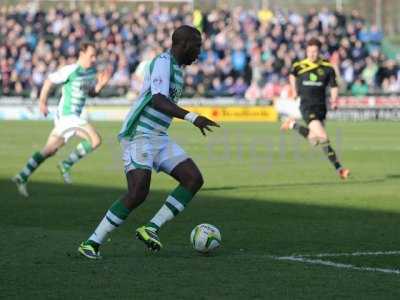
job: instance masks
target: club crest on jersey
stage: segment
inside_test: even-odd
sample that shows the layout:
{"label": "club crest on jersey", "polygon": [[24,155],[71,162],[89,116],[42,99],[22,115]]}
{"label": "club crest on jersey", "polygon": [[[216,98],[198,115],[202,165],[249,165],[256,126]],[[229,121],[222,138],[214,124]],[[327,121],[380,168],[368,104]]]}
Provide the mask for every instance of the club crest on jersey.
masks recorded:
{"label": "club crest on jersey", "polygon": [[161,85],[163,81],[161,77],[157,77],[153,79],[153,84],[157,85]]}
{"label": "club crest on jersey", "polygon": [[309,78],[309,80],[314,82],[318,80],[318,76],[315,74],[314,73],[310,73]]}

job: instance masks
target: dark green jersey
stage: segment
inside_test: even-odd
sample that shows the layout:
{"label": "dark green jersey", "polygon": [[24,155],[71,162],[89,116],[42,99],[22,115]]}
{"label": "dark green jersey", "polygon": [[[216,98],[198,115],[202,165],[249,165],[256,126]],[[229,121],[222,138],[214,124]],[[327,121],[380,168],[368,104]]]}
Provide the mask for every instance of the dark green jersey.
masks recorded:
{"label": "dark green jersey", "polygon": [[293,63],[291,72],[296,78],[296,86],[301,102],[301,107],[320,106],[326,106],[326,95],[327,87],[337,87],[336,74],[331,64],[328,62],[321,59],[314,63],[306,59]]}

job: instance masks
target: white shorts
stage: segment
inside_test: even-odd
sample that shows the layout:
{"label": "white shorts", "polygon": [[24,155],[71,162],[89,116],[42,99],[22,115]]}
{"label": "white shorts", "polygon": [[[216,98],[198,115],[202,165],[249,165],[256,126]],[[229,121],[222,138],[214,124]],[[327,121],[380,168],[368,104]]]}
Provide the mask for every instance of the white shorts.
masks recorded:
{"label": "white shorts", "polygon": [[151,170],[153,169],[158,172],[162,171],[168,174],[170,174],[177,165],[189,158],[183,149],[169,138],[167,135],[161,136],[137,135],[132,141],[124,139],[121,142],[123,152],[122,156],[124,163],[125,174],[134,169],[144,169]]}
{"label": "white shorts", "polygon": [[54,122],[55,126],[52,133],[59,136],[63,137],[65,142],[66,143],[70,138],[76,134],[78,130],[83,130],[83,127],[88,124],[87,120],[86,120],[75,115],[69,115],[67,116],[55,117]]}

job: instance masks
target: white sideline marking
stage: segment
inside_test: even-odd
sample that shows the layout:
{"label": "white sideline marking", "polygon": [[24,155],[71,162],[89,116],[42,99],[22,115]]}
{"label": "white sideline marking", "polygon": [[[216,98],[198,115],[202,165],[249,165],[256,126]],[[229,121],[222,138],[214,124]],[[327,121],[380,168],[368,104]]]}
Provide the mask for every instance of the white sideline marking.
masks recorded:
{"label": "white sideline marking", "polygon": [[374,252],[370,251],[364,251],[366,252],[362,252],[342,253],[323,253],[312,255],[314,254],[300,255],[293,255],[291,256],[298,257],[331,257],[350,256],[373,256],[392,255],[400,255],[400,251],[378,251]]}
{"label": "white sideline marking", "polygon": [[377,268],[367,267],[359,267],[351,264],[337,263],[332,261],[319,259],[314,259],[311,257],[324,257],[363,256],[371,256],[394,255],[400,255],[400,251],[382,251],[372,252],[368,251],[366,252],[340,253],[322,253],[313,255],[311,254],[300,255],[284,256],[272,256],[270,257],[276,260],[282,260],[299,262],[311,264],[321,265],[339,268],[363,271],[375,272],[379,272],[383,273],[400,275],[400,269]]}

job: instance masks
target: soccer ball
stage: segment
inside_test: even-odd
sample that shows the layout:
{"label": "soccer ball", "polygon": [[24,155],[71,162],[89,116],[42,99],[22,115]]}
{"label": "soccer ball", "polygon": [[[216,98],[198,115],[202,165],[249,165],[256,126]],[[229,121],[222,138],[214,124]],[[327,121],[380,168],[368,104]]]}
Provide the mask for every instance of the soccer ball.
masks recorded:
{"label": "soccer ball", "polygon": [[210,224],[200,224],[195,227],[192,231],[190,235],[190,241],[192,245],[195,250],[203,253],[207,253],[219,247],[221,243],[221,236],[220,232],[218,228]]}

